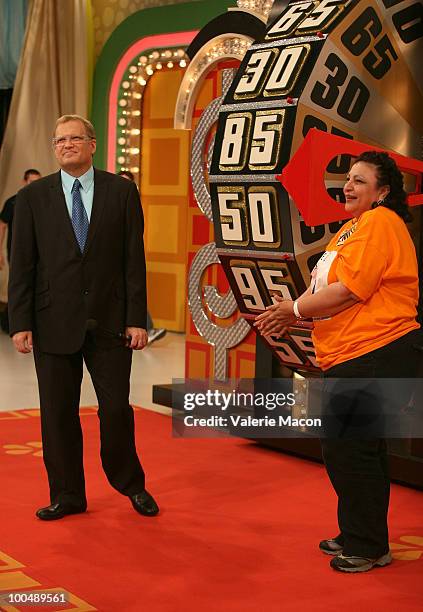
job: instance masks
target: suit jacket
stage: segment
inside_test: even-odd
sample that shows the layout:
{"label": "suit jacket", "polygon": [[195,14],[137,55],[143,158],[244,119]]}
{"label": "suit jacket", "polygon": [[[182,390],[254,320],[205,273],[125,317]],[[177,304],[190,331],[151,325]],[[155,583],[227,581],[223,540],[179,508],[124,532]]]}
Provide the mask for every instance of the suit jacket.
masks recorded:
{"label": "suit jacket", "polygon": [[127,326],[146,327],[146,276],[143,240],[143,216],[138,191],[134,183],[116,175],[95,169],[94,174],[94,199],[87,240],[83,255],[79,250],[66,204],[59,172],[33,182],[18,193],[16,200],[9,285],[10,336],[20,331],[33,330],[40,351],[57,354],[72,354],[82,348],[89,319],[96,319],[99,328],[119,333]]}

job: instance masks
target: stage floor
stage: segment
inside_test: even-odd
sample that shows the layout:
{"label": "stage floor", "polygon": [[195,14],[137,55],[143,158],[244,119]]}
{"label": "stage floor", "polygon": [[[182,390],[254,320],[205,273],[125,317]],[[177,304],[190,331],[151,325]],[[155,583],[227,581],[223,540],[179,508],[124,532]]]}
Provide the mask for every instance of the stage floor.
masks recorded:
{"label": "stage floor", "polygon": [[[48,502],[47,482],[42,464],[39,415],[33,409],[0,413],[0,480],[2,484],[2,520],[0,524],[0,592],[57,589],[68,594],[67,610],[110,612],[301,612],[420,612],[423,595],[423,534],[422,529],[423,493],[404,487],[393,485],[390,512],[390,542],[394,561],[391,566],[361,575],[342,575],[329,568],[330,557],[319,552],[318,541],[336,534],[336,499],[322,465],[270,451],[248,441],[234,438],[216,439],[173,438],[170,417],[137,408],[135,412],[137,446],[147,473],[147,485],[158,501],[162,512],[154,519],[137,515],[126,498],[115,492],[107,482],[100,466],[98,424],[94,409],[83,409],[81,419],[84,432],[84,460],[89,511],[49,523],[36,520],[34,510]],[[48,608],[15,606],[13,610],[40,612]]]}
{"label": "stage floor", "polygon": [[[136,405],[169,415],[170,409],[152,403],[152,385],[157,384],[168,384],[172,382],[172,378],[182,378],[184,374],[185,350],[185,334],[167,332],[165,337],[147,347],[142,351],[134,352],[131,382],[131,402]],[[39,401],[35,371],[32,355],[21,355],[16,352],[10,338],[0,331],[0,411],[7,411],[39,407]],[[81,406],[97,405],[97,401],[89,375],[85,369],[81,395]]]}

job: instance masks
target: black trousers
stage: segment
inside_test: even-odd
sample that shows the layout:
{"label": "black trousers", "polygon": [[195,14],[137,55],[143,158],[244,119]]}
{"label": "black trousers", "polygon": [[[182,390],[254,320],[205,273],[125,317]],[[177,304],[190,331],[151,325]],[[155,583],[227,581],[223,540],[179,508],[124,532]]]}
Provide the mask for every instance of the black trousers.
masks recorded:
{"label": "black trousers", "polygon": [[43,454],[49,482],[51,503],[65,502],[86,507],[85,486],[83,464],[83,441],[79,413],[80,394],[84,360],[92,379],[99,405],[98,415],[100,423],[101,455],[102,466],[110,483],[116,490],[125,495],[133,495],[145,489],[145,476],[137,455],[135,446],[133,409],[129,404],[129,385],[132,357],[132,351],[113,338],[108,339],[88,332],[83,347],[79,352],[69,355],[48,354],[40,351],[34,338],[34,354],[40,397]]}
{"label": "black trousers", "polygon": [[[363,557],[376,558],[386,554],[389,549],[387,518],[390,492],[390,481],[388,468],[387,445],[385,439],[371,438],[346,438],[327,438],[321,440],[323,457],[328,475],[338,497],[338,520],[340,533],[336,540],[344,547],[344,554]],[[416,330],[381,348],[354,359],[338,364],[325,372],[325,377],[338,378],[413,378],[417,376],[419,353],[412,347],[421,339],[420,330]]]}

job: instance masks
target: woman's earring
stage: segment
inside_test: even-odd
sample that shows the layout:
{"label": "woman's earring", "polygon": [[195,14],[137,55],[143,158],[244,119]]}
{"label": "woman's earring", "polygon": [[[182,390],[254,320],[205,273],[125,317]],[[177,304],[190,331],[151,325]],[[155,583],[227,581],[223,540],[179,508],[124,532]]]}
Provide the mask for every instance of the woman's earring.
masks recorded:
{"label": "woman's earring", "polygon": [[384,198],[380,198],[378,201],[374,201],[371,206],[371,209],[374,209],[379,206],[384,204]]}

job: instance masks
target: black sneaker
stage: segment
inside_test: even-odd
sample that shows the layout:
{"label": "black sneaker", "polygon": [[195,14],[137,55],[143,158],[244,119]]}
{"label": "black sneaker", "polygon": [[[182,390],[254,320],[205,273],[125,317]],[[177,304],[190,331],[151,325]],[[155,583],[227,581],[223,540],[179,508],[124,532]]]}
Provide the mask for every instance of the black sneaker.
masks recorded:
{"label": "black sneaker", "polygon": [[340,554],[331,560],[330,564],[333,569],[349,573],[365,572],[370,570],[374,567],[383,567],[390,564],[392,561],[392,554],[389,552],[384,555],[376,559],[353,556],[345,556]]}
{"label": "black sneaker", "polygon": [[343,550],[343,546],[337,541],[337,538],[332,539],[322,540],[319,544],[319,549],[324,553],[330,555],[337,555],[341,554]]}

